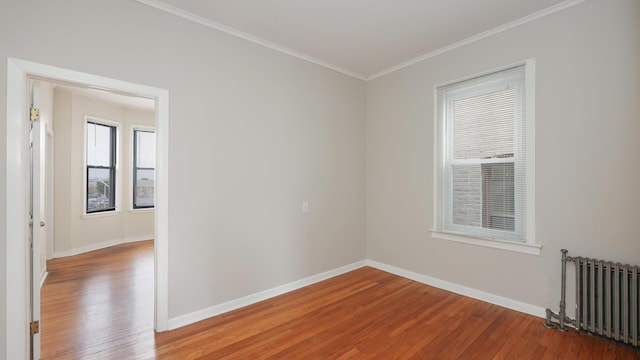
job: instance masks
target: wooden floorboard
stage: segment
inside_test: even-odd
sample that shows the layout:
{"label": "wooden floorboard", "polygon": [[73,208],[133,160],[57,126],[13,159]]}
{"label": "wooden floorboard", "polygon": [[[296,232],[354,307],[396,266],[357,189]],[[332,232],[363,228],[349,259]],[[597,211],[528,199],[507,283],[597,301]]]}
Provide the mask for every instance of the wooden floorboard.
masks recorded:
{"label": "wooden floorboard", "polygon": [[544,328],[544,320],[428,286],[369,267],[362,268],[292,292],[173,331],[153,333],[153,241],[145,241],[116,246],[72,257],[56,259],[48,262],[49,275],[42,289],[42,359],[494,359],[640,359],[640,349],[572,331],[564,333]]}

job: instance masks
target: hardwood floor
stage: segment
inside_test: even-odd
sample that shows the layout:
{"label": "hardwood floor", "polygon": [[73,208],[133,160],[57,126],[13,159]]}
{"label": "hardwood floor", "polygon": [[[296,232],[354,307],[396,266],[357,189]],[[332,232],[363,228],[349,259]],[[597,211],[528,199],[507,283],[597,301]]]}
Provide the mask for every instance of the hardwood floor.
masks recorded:
{"label": "hardwood floor", "polygon": [[144,241],[116,246],[71,257],[54,259],[47,262],[48,276],[41,290],[41,325],[42,359],[74,359],[115,358],[116,353],[125,352],[121,359],[136,358],[141,350],[140,358],[150,358],[149,349],[153,349],[154,283],[154,264],[153,241]]}
{"label": "hardwood floor", "polygon": [[586,335],[547,329],[543,326],[544,320],[434,288],[371,268],[363,268],[266,301],[169,332],[153,334],[153,243],[149,241],[122,245],[73,257],[52,260],[48,264],[50,274],[42,290],[42,359],[360,359],[640,359],[640,350],[604,339]]}

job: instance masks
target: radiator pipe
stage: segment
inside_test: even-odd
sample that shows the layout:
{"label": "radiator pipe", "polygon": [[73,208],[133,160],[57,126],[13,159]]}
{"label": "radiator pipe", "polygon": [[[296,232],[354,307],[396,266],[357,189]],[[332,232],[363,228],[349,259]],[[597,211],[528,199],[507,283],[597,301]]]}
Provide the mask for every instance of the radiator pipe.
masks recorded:
{"label": "radiator pipe", "polygon": [[[561,278],[561,297],[559,307],[559,314],[554,313],[551,309],[546,309],[546,319],[545,326],[548,328],[554,328],[558,329],[562,331],[567,331],[565,322],[572,323],[570,319],[566,317],[566,265],[567,261],[573,261],[573,259],[567,256],[568,251],[566,249],[562,249],[561,268],[562,275]],[[553,319],[557,319],[558,325],[554,324]]]}
{"label": "radiator pipe", "polygon": [[562,249],[561,269],[562,273],[561,280],[561,297],[559,307],[559,330],[566,331],[565,323],[566,311],[566,271],[567,255],[568,251],[566,249]]}

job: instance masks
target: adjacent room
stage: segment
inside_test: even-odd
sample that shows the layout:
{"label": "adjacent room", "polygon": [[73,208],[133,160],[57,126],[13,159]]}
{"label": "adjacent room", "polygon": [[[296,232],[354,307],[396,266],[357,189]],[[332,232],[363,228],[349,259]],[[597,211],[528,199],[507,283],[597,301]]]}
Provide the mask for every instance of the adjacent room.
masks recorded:
{"label": "adjacent room", "polygon": [[[67,354],[65,345],[73,338],[77,341],[80,337],[101,338],[117,324],[119,320],[153,332],[153,297],[154,289],[153,272],[154,236],[155,102],[151,100],[38,79],[31,81],[33,87],[37,87],[40,100],[40,116],[45,125],[51,146],[44,167],[51,170],[45,175],[46,183],[52,182],[51,188],[45,190],[46,208],[52,211],[42,219],[47,240],[40,245],[41,306],[42,328],[42,358],[52,358],[51,354]],[[131,281],[131,293],[127,296],[117,292],[116,279]],[[102,321],[81,321],[90,308],[92,313],[91,318],[98,318]],[[122,312],[122,308],[132,308],[138,311]],[[94,341],[87,345],[93,347]]]}
{"label": "adjacent room", "polygon": [[[165,359],[516,358],[640,358],[639,270],[640,260],[640,186],[640,2],[636,0],[499,0],[324,2],[160,0],[31,0],[0,3],[0,172],[0,359],[79,358]],[[32,209],[39,192],[34,184],[33,129],[40,124],[54,139],[40,154],[53,163],[49,223]],[[91,288],[71,304],[57,296],[82,282]],[[78,271],[39,281],[49,258],[54,269],[72,268]],[[40,81],[43,94],[34,102],[33,81]],[[46,328],[57,315],[56,338]],[[81,336],[82,321],[94,327]],[[136,145],[153,143],[153,150],[140,150]],[[120,102],[138,99],[145,105]]]}

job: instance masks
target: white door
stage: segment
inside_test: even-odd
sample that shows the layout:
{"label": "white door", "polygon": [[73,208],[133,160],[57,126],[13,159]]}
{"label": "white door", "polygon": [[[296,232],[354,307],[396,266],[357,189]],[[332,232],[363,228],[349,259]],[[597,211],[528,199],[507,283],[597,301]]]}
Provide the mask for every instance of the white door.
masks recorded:
{"label": "white door", "polygon": [[46,179],[45,198],[46,209],[45,216],[46,227],[42,228],[46,234],[46,240],[43,239],[44,249],[40,248],[43,255],[43,259],[41,262],[41,274],[47,271],[46,266],[46,261],[53,259],[53,255],[54,219],[54,185],[53,181],[54,175],[54,133],[50,126],[44,124],[47,129],[46,134],[45,149],[45,175]]}
{"label": "white door", "polygon": [[[30,253],[31,275],[31,326],[31,359],[40,359],[40,335],[39,331],[40,313],[41,255],[41,241],[46,240],[45,221],[45,198],[46,188],[45,176],[46,172],[45,155],[45,148],[46,130],[43,122],[39,118],[31,123],[31,220],[31,236]],[[33,81],[31,97],[32,109],[39,109],[40,95],[38,82]]]}

